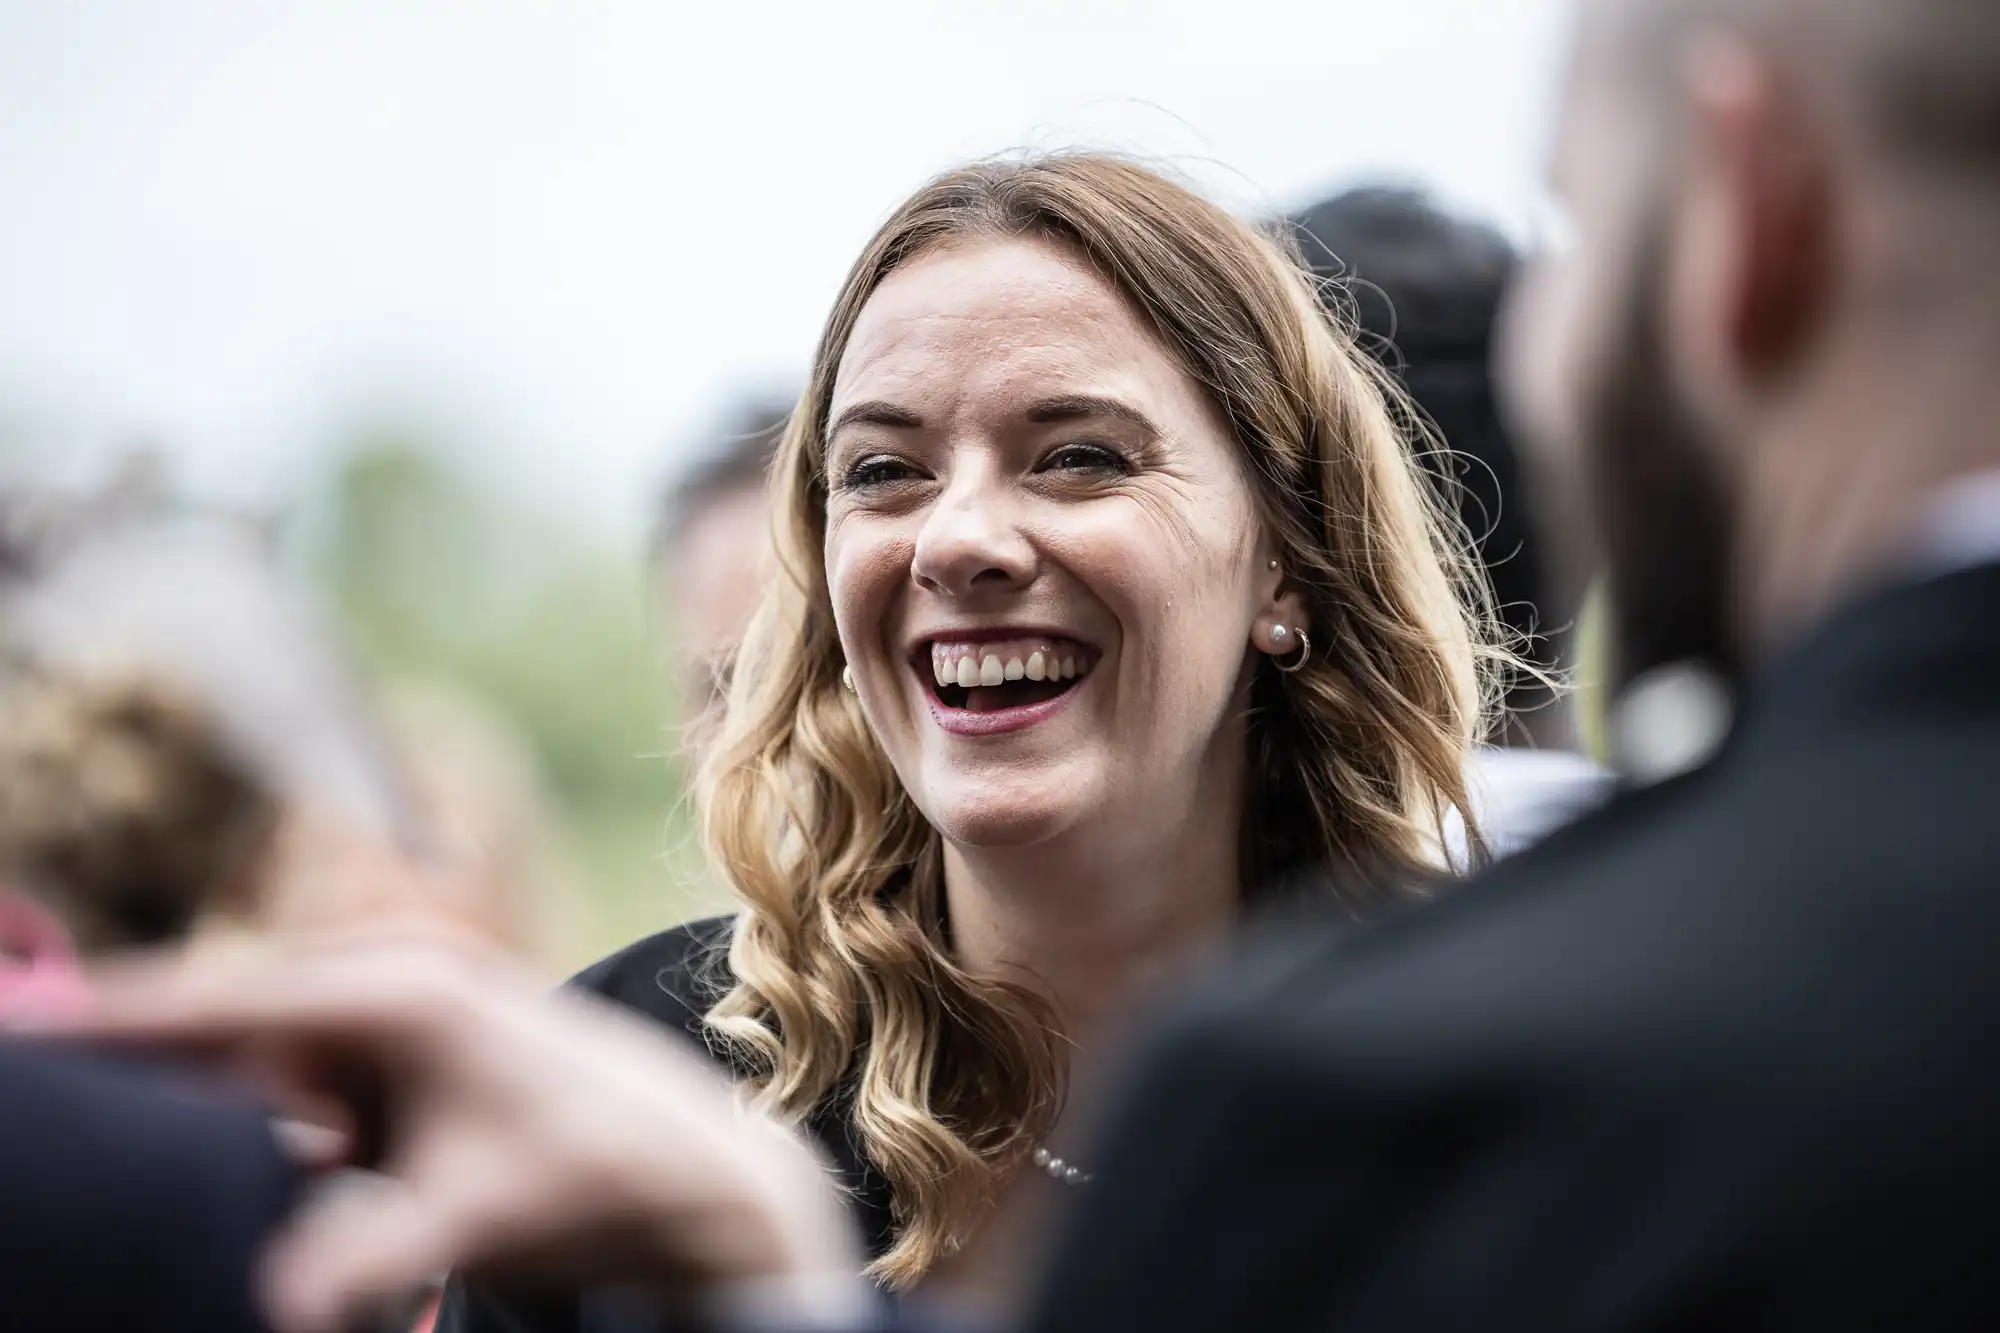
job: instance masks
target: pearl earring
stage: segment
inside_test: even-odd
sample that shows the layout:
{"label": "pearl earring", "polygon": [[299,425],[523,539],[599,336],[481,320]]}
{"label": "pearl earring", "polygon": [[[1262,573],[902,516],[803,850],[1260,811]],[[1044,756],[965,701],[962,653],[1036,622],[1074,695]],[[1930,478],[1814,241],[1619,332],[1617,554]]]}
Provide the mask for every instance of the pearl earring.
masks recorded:
{"label": "pearl earring", "polygon": [[1279,561],[1275,559],[1271,559],[1268,563],[1268,567],[1270,571],[1277,572],[1280,567]]}
{"label": "pearl earring", "polygon": [[842,685],[851,693],[855,693],[856,689],[850,667],[844,666],[842,672]]}
{"label": "pearl earring", "polygon": [[[1299,644],[1297,656],[1286,660],[1277,660],[1273,663],[1280,672],[1288,675],[1296,673],[1305,666],[1311,655],[1311,640],[1305,629],[1297,629],[1296,634]],[[1283,625],[1273,627],[1273,640],[1278,646],[1278,651],[1282,652],[1293,637],[1293,632]]]}

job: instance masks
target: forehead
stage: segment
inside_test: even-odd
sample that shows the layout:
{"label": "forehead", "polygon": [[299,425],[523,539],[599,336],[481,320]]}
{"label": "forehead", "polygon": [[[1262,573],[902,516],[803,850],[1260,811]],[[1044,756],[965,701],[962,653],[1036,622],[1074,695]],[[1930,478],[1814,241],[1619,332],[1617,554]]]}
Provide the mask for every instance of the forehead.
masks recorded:
{"label": "forehead", "polygon": [[837,372],[830,411],[864,399],[931,401],[1080,388],[1172,400],[1197,409],[1201,395],[1194,383],[1127,300],[1077,258],[1051,243],[1006,239],[949,246],[908,263],[884,280],[861,311]]}

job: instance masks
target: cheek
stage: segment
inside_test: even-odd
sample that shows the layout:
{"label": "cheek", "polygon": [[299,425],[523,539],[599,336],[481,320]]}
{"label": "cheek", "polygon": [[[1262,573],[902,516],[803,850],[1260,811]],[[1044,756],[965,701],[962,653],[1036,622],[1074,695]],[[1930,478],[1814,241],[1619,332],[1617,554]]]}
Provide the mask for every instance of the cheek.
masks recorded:
{"label": "cheek", "polygon": [[1207,488],[1193,504],[1178,496],[1137,496],[1119,502],[1087,527],[1074,528],[1059,556],[1114,614],[1122,629],[1127,677],[1171,693],[1185,703],[1232,688],[1255,608],[1251,570],[1255,534],[1245,506],[1218,488]]}
{"label": "cheek", "polygon": [[841,643],[850,661],[861,661],[888,651],[883,632],[897,594],[907,583],[913,546],[906,534],[872,517],[853,517],[831,521],[823,554],[831,603]]}

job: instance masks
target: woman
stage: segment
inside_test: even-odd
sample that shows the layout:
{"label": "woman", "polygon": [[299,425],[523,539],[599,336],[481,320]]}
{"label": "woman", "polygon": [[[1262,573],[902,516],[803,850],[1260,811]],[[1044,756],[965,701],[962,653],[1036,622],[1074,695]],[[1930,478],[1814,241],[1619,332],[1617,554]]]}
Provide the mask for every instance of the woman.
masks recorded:
{"label": "woman", "polygon": [[[1407,891],[1441,865],[1441,820],[1466,802],[1461,767],[1484,722],[1481,682],[1490,620],[1455,533],[1414,470],[1398,397],[1321,312],[1312,283],[1291,251],[1153,171],[1112,157],[1064,155],[976,165],[936,179],[894,213],[848,275],[773,468],[776,537],[783,567],[740,650],[727,710],[698,782],[706,845],[743,904],[737,918],[667,932],[597,966],[581,983],[687,1029],[733,1063],[767,1107],[816,1131],[853,1191],[875,1251],[869,1273],[890,1288],[951,1287],[961,1299],[999,1292],[1043,1209],[1068,1185],[1084,1183],[1073,1108],[1120,1020],[1146,988],[1228,933],[1247,905],[1312,872],[1357,912]],[[487,1329],[479,1297],[459,1293],[442,1326]]]}

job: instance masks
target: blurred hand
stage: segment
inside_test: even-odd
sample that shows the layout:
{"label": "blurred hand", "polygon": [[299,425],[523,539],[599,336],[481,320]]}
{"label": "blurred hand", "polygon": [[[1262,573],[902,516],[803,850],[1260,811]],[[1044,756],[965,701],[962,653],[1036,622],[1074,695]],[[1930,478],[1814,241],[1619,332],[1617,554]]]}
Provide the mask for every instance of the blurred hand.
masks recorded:
{"label": "blurred hand", "polygon": [[629,1281],[679,1297],[724,1286],[792,1282],[823,1292],[852,1278],[862,1262],[848,1222],[820,1164],[796,1136],[742,1106],[736,1093],[707,1063],[649,1026],[580,997],[555,994],[464,940],[406,935],[278,945],[183,961],[131,963],[104,971],[86,1011],[55,1014],[37,1027],[60,1035],[170,1047],[254,1073],[281,1104],[335,1109],[337,1156],[380,1174],[311,1194],[266,1258],[265,1298],[273,1323],[297,1333],[328,1331],[408,1293],[448,1267],[551,1282]]}

